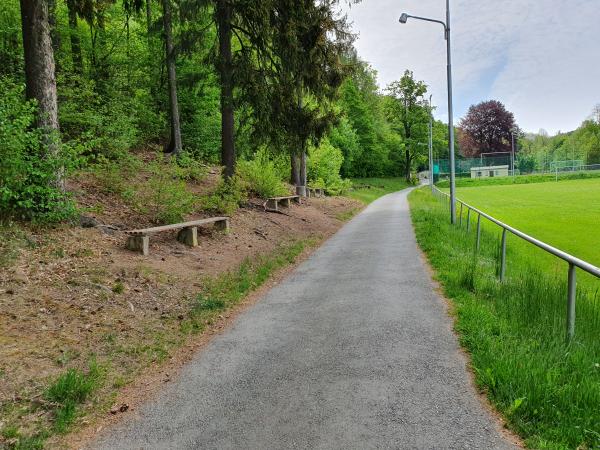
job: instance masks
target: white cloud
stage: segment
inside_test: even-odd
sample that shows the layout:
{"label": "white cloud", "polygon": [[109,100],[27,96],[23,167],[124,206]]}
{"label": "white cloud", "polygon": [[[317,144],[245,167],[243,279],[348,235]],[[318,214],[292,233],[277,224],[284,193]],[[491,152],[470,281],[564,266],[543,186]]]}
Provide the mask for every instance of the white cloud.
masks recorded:
{"label": "white cloud", "polygon": [[[522,128],[534,131],[544,128],[551,132],[574,129],[587,117],[596,103],[600,103],[600,56],[597,48],[600,31],[600,8],[597,0],[452,0],[452,17],[455,115],[461,118],[470,104],[492,98],[502,101],[513,112]],[[446,91],[445,43],[441,26],[412,20],[405,25],[399,24],[398,18],[402,12],[441,19],[445,19],[445,0],[364,0],[349,10],[349,17],[354,23],[354,28],[360,35],[356,45],[361,57],[371,63],[379,73],[379,81],[382,86],[400,77],[406,68],[413,70],[416,76],[429,84],[438,108],[438,115],[442,120],[447,116]]]}

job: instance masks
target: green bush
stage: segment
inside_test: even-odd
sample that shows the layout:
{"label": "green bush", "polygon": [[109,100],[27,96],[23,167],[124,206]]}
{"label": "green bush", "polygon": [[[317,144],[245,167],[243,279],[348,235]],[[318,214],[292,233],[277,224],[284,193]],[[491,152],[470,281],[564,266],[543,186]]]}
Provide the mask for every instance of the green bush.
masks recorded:
{"label": "green bush", "polygon": [[[188,190],[186,181],[193,179],[198,180],[205,176],[207,170],[184,154],[181,160],[173,158],[166,159],[162,154],[158,154],[156,159],[148,164],[133,156],[123,156],[116,160],[100,157],[100,162],[93,164],[89,170],[93,173],[102,192],[119,196],[136,211],[149,217],[153,223],[162,224],[180,222],[184,217],[195,209],[198,203],[194,194]],[[131,178],[130,174],[139,174],[141,179],[137,180]]]}
{"label": "green bush", "polygon": [[205,210],[211,211],[227,215],[231,215],[243,204],[247,202],[248,198],[247,191],[247,187],[244,181],[239,176],[235,176],[221,181],[213,193],[203,199],[202,205]]}
{"label": "green bush", "polygon": [[76,212],[73,202],[62,190],[58,181],[60,174],[66,174],[77,162],[72,147],[61,145],[57,154],[50,153],[42,143],[41,131],[34,128],[36,109],[35,102],[24,102],[23,87],[5,79],[0,79],[0,121],[0,212],[2,216],[30,220],[41,223],[56,222],[70,218]]}
{"label": "green bush", "polygon": [[269,157],[268,153],[264,149],[260,149],[252,160],[242,160],[238,162],[237,171],[240,177],[245,183],[249,191],[254,193],[262,198],[287,195],[289,193],[278,172],[276,165]]}
{"label": "green bush", "polygon": [[109,92],[103,96],[99,94],[94,82],[77,76],[72,76],[67,79],[59,77],[59,90],[61,94],[61,101],[59,111],[59,116],[64,140],[68,142],[75,142],[84,147],[87,155],[92,156],[102,155],[111,159],[115,159],[125,154],[128,150],[142,142],[158,138],[163,132],[165,120],[163,116],[155,113],[150,97],[141,90],[136,90],[131,97],[126,97],[118,92]]}
{"label": "green bush", "polygon": [[138,183],[134,188],[134,192],[128,193],[134,209],[149,216],[152,222],[159,224],[181,222],[185,216],[193,211],[197,203],[195,195],[187,189],[186,183],[182,176],[181,171],[174,162],[166,162],[161,158],[149,164],[150,177],[146,182]]}
{"label": "green bush", "polygon": [[178,177],[187,181],[191,181],[198,182],[202,180],[206,177],[209,167],[202,163],[187,151],[185,151],[178,155],[174,162],[178,170]]}
{"label": "green bush", "polygon": [[343,162],[343,156],[341,150],[333,146],[326,137],[318,147],[311,147],[309,151],[309,158],[307,164],[307,168],[309,183],[310,187],[323,188],[331,195],[339,195],[348,190],[351,186],[351,181],[342,179],[339,172]]}

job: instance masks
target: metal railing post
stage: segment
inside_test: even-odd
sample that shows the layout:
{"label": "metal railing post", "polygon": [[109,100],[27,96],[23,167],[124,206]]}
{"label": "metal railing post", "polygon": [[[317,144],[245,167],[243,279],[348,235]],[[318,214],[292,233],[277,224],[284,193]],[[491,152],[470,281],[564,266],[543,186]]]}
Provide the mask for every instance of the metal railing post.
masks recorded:
{"label": "metal railing post", "polygon": [[478,251],[480,250],[480,246],[481,226],[481,214],[478,214],[477,225],[477,231],[476,246],[476,250]]}
{"label": "metal railing post", "polygon": [[568,292],[567,315],[567,340],[569,341],[573,339],[575,332],[575,325],[576,303],[576,267],[570,263],[568,273]]}
{"label": "metal railing post", "polygon": [[501,259],[500,278],[500,282],[504,281],[506,268],[506,242],[507,232],[506,228],[503,228],[501,248]]}
{"label": "metal railing post", "polygon": [[463,204],[461,201],[460,206],[460,213],[459,226],[462,227],[463,211]]}
{"label": "metal railing post", "polygon": [[467,224],[466,228],[467,232],[468,233],[470,229],[470,220],[471,210],[472,209],[468,208],[467,219]]}

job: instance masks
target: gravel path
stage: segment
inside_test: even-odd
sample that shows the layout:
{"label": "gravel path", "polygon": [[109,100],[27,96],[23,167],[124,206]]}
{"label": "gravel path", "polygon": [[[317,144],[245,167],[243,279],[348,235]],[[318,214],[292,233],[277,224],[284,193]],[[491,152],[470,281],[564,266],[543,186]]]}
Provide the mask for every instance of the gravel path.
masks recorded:
{"label": "gravel path", "polygon": [[238,317],[232,328],[212,341],[157,398],[140,408],[136,417],[104,433],[93,445],[100,449],[349,449],[428,448],[479,449],[513,448],[500,434],[469,381],[469,376],[442,301],[436,293],[418,252],[408,210],[407,190],[380,198],[358,215],[261,301]]}

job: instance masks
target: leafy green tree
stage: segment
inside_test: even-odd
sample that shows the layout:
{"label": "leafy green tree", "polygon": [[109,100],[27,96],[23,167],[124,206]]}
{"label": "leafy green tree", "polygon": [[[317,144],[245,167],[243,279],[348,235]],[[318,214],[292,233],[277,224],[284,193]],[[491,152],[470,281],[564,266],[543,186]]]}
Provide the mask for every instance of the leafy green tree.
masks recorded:
{"label": "leafy green tree", "polygon": [[429,116],[429,106],[424,97],[427,92],[427,87],[424,82],[415,80],[413,73],[407,70],[401,79],[390,84],[386,90],[387,94],[384,105],[386,115],[393,128],[400,133],[404,141],[404,174],[407,181],[411,181],[411,174],[413,163],[417,162],[419,157],[425,155],[427,139]]}

